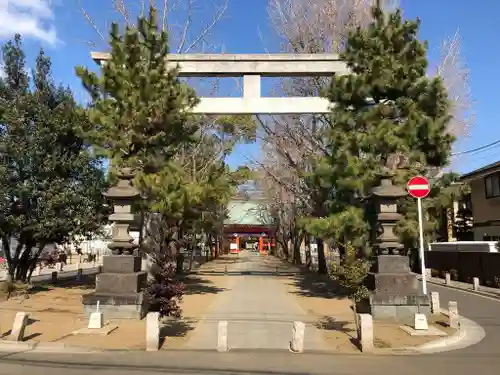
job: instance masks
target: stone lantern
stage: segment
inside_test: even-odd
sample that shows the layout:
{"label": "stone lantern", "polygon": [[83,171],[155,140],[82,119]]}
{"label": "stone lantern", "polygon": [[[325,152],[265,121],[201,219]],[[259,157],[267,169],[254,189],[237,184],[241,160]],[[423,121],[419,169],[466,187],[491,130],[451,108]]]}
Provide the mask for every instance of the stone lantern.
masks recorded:
{"label": "stone lantern", "polygon": [[135,223],[135,217],[132,213],[131,207],[135,200],[140,197],[140,193],[132,184],[133,174],[130,168],[124,168],[119,172],[118,179],[118,183],[102,194],[113,202],[114,211],[108,219],[114,222],[112,236],[112,241],[108,246],[113,255],[132,255],[134,250],[138,248],[137,244],[133,243],[133,239],[129,233],[129,226]]}
{"label": "stone lantern", "polygon": [[430,314],[430,306],[428,296],[423,295],[416,275],[410,272],[409,261],[403,247],[394,233],[395,224],[403,217],[398,213],[397,204],[399,199],[407,195],[406,191],[401,187],[393,184],[392,178],[393,174],[389,169],[385,169],[381,179],[380,185],[372,189],[371,199],[376,211],[376,220],[373,226],[374,232],[373,248],[376,254],[376,259],[369,279],[372,292],[370,298],[371,313],[374,319],[395,318],[399,320],[407,320],[413,317],[415,313]]}
{"label": "stone lantern", "polygon": [[404,255],[404,251],[403,246],[394,232],[395,227],[397,223],[402,217],[398,210],[397,204],[399,199],[407,195],[407,192],[399,186],[393,185],[391,176],[387,175],[382,178],[379,186],[372,189],[372,196],[377,215],[375,229],[376,241],[375,239],[374,247],[378,255]]}
{"label": "stone lantern", "polygon": [[138,190],[132,185],[133,173],[130,168],[123,168],[118,172],[118,183],[103,194],[113,203],[114,211],[109,218],[113,223],[112,241],[107,247],[112,251],[112,255],[103,257],[102,273],[96,276],[96,291],[83,296],[83,301],[85,313],[89,314],[96,311],[98,301],[100,310],[106,319],[123,318],[141,319],[146,313],[147,305],[142,291],[147,281],[147,273],[141,271],[142,258],[135,251],[138,247],[129,233],[129,227],[136,221],[131,209],[133,203],[140,195]]}

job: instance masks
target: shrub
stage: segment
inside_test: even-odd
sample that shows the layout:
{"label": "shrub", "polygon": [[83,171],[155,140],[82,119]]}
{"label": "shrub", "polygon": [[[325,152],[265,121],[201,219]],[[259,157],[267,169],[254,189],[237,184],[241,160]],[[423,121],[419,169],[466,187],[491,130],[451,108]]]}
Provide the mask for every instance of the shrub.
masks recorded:
{"label": "shrub", "polygon": [[184,285],[175,278],[176,270],[171,258],[167,254],[161,253],[151,254],[152,265],[151,270],[152,277],[148,282],[145,292],[149,306],[149,311],[159,312],[161,317],[169,316],[176,317],[180,317],[182,311],[178,303],[182,300]]}
{"label": "shrub", "polygon": [[458,281],[459,277],[458,271],[455,269],[451,269],[450,272],[450,276],[451,280],[456,281]]}
{"label": "shrub", "polygon": [[330,265],[330,276],[335,280],[345,289],[352,302],[356,326],[359,329],[357,317],[357,303],[368,297],[369,293],[368,289],[365,284],[365,280],[368,275],[371,265],[370,261],[359,257],[354,246],[348,244],[345,248],[345,255],[343,256],[341,264],[337,264],[333,261]]}

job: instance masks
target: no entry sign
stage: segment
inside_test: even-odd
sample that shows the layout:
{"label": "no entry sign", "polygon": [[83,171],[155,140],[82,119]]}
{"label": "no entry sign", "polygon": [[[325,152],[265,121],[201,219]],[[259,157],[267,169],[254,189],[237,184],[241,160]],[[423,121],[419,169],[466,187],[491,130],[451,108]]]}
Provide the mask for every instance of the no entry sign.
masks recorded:
{"label": "no entry sign", "polygon": [[422,176],[415,176],[410,179],[407,186],[408,193],[413,197],[416,198],[424,198],[429,194],[430,190],[430,184],[427,178],[426,178]]}

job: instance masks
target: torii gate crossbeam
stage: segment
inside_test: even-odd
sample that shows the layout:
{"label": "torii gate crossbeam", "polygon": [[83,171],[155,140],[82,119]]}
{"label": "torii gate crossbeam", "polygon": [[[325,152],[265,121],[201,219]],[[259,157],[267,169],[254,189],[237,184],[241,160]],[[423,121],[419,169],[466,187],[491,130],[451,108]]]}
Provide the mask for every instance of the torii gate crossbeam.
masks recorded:
{"label": "torii gate crossbeam", "polygon": [[[348,72],[346,65],[336,54],[170,54],[168,60],[168,64],[179,64],[181,77],[243,77],[243,97],[202,97],[198,106],[194,108],[193,112],[202,114],[219,115],[254,114],[320,114],[329,112],[330,104],[326,99],[318,97],[261,97],[261,77],[306,77],[323,76],[328,77],[334,74],[344,74]],[[92,52],[91,56],[97,63],[102,64],[111,57],[108,53]]]}

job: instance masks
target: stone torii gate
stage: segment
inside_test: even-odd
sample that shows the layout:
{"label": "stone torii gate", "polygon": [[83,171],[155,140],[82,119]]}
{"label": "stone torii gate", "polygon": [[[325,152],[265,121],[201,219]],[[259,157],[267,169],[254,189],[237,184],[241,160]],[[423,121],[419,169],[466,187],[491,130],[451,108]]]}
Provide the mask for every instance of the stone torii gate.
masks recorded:
{"label": "stone torii gate", "polygon": [[[348,70],[346,64],[342,62],[337,54],[171,54],[167,60],[172,66],[179,65],[181,77],[243,77],[243,97],[202,97],[198,106],[193,111],[200,114],[221,115],[256,114],[271,114],[275,115],[292,114],[317,114],[328,113],[330,104],[327,99],[318,97],[261,97],[261,77],[327,77],[337,74],[345,74]],[[110,58],[110,53],[92,52],[91,56],[98,64],[102,64]]]}
{"label": "stone torii gate", "polygon": [[[194,108],[193,113],[217,115],[260,114],[320,114],[329,112],[330,104],[327,99],[316,97],[261,97],[261,77],[312,77],[316,76],[330,77],[335,74],[343,74],[347,72],[346,64],[334,54],[173,54],[166,61],[173,66],[179,65],[180,77],[243,77],[243,96],[234,98],[220,97],[202,97],[199,104]],[[133,186],[131,182],[133,175],[132,171],[126,168],[121,170],[118,183],[104,194],[114,202],[114,213],[109,217],[115,224],[112,241],[109,246],[113,251],[113,255],[103,257],[103,272],[96,277],[96,291],[85,295],[83,299],[84,310],[87,315],[97,311],[103,313],[105,318],[142,318],[147,311],[147,303],[142,289],[146,282],[146,273],[141,270],[141,258],[136,251],[137,245],[133,244],[129,231],[129,225],[134,222],[134,216],[131,211],[132,202],[139,196],[139,192]],[[109,53],[92,52],[92,58],[102,66],[110,57]]]}
{"label": "stone torii gate", "polygon": [[[194,113],[218,115],[257,114],[318,114],[329,113],[330,105],[327,99],[316,97],[261,97],[261,77],[301,77],[322,76],[327,77],[348,72],[346,65],[336,54],[226,54],[215,55],[195,54],[171,54],[167,60],[169,64],[179,64],[181,77],[243,77],[243,96],[238,98],[202,97],[199,105],[194,109]],[[103,258],[103,273],[96,278],[96,291],[83,297],[84,310],[88,315],[100,306],[106,318],[142,318],[148,309],[142,289],[146,281],[146,273],[141,270],[141,258],[136,252],[137,245],[133,244],[128,231],[129,225],[135,221],[131,209],[131,203],[140,195],[130,182],[134,174],[125,167],[121,172],[118,183],[104,194],[114,201],[114,212],[110,217],[116,226],[110,246],[114,254]],[[383,234],[377,238],[378,254],[377,260],[378,270],[371,279],[371,286],[375,293],[370,296],[371,313],[377,317],[410,317],[416,313],[429,311],[429,298],[419,292],[417,279],[409,270],[407,257],[399,254],[401,246],[391,230],[400,216],[397,211],[396,198],[407,195],[404,189],[393,186],[391,178],[393,171],[385,172],[381,184],[372,191],[378,214],[378,220],[385,229]],[[101,65],[110,58],[110,54],[94,52],[91,57]]]}

